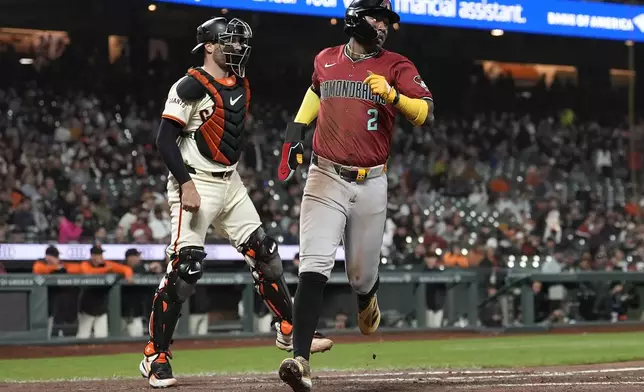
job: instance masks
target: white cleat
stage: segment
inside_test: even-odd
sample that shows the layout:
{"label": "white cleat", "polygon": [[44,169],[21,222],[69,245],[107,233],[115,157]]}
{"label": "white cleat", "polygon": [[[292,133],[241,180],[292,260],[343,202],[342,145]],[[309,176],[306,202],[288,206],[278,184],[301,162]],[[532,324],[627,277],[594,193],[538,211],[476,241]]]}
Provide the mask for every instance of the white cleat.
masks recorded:
{"label": "white cleat", "polygon": [[149,385],[153,388],[166,388],[171,387],[177,384],[176,378],[174,378],[167,354],[163,353],[159,354],[154,354],[149,356],[145,356],[139,365],[139,370],[142,377],[148,379]]}
{"label": "white cleat", "polygon": [[[334,342],[319,332],[315,331],[311,345],[311,354],[318,353],[322,353],[331,350],[334,344]],[[285,334],[280,327],[280,322],[274,324],[277,331],[276,346],[283,351],[292,352],[293,350],[293,340],[292,327],[290,327],[290,334]]]}

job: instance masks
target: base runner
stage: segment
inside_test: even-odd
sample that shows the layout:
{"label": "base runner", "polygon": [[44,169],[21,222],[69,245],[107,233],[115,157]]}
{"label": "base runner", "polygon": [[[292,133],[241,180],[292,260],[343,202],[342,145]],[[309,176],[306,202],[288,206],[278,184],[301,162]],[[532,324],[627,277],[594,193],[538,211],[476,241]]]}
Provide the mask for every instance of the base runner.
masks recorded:
{"label": "base runner", "polygon": [[415,125],[430,123],[433,118],[433,98],[415,67],[405,56],[382,49],[390,24],[399,22],[399,16],[393,11],[389,0],[354,0],[345,12],[345,30],[350,37],[348,44],[324,49],[315,57],[311,88],[307,92],[294,121],[287,126],[278,176],[281,181],[288,180],[302,161],[303,130],[317,117],[317,123],[313,139],[313,153],[302,200],[300,224],[300,256],[299,283],[295,298],[294,325],[294,355],[280,363],[279,375],[295,392],[309,392],[312,388],[309,360],[309,351],[322,306],[323,290],[333,267],[337,248],[342,240],[345,251],[347,276],[351,285],[358,295],[358,323],[362,334],[369,335],[377,330],[380,320],[380,312],[376,297],[378,286],[378,271],[387,207],[387,188],[386,165],[390,152],[393,123],[397,110]]}
{"label": "base runner", "polygon": [[[167,188],[171,212],[172,244],[166,249],[171,261],[153,300],[149,329],[150,339],[139,367],[142,374],[152,387],[168,387],[176,384],[170,364],[170,346],[183,303],[193,294],[197,282],[203,274],[204,242],[208,228],[212,225],[219,234],[229,239],[232,245],[242,253],[251,270],[257,291],[276,319],[277,338],[276,345],[286,351],[292,350],[292,300],[283,275],[283,268],[276,241],[265,233],[258,214],[236,169],[244,143],[246,117],[251,96],[248,82],[245,76],[245,66],[250,55],[252,30],[243,20],[218,17],[207,21],[197,28],[197,44],[192,53],[203,52],[204,66],[189,69],[187,74],[171,87],[157,138],[157,146],[170,172]],[[314,352],[327,351],[334,343],[311,330],[311,336],[317,343],[311,348]]]}

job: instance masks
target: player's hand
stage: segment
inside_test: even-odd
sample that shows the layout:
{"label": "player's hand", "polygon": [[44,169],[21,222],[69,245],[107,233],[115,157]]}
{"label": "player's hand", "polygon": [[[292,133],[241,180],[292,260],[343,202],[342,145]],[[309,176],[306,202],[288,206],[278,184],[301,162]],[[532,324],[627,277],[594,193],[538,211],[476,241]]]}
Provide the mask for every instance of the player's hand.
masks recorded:
{"label": "player's hand", "polygon": [[201,200],[198,192],[193,181],[191,180],[181,185],[181,203],[182,207],[185,211],[192,212],[196,212],[200,208],[200,204]]}
{"label": "player's hand", "polygon": [[368,76],[362,83],[368,84],[374,94],[378,95],[382,98],[388,103],[393,103],[396,96],[396,90],[391,86],[389,84],[384,76],[376,74],[368,70]]}
{"label": "player's hand", "polygon": [[278,170],[278,179],[283,182],[289,180],[295,172],[298,166],[303,163],[303,155],[304,151],[302,143],[305,124],[296,122],[290,122],[287,126],[285,134],[285,141],[282,148],[281,158]]}
{"label": "player's hand", "polygon": [[296,142],[285,142],[282,147],[282,151],[280,163],[278,169],[278,179],[283,182],[290,180],[295,172],[298,166],[303,163],[303,155],[304,151],[302,143]]}

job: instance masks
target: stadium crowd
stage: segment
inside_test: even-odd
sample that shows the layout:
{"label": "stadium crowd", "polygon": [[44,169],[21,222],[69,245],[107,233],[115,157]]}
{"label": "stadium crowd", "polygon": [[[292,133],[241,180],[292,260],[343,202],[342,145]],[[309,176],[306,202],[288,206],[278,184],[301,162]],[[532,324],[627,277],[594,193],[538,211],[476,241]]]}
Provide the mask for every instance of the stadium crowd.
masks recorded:
{"label": "stadium crowd", "polygon": [[[390,211],[382,254],[397,264],[419,264],[418,256],[440,252],[447,265],[476,266],[485,258],[482,246],[502,250],[501,254],[526,256],[563,254],[573,250],[590,252],[594,266],[640,260],[644,252],[644,227],[639,222],[641,201],[630,197],[628,161],[628,130],[624,122],[601,123],[577,118],[567,104],[583,93],[580,88],[555,81],[552,86],[538,85],[529,90],[517,88],[511,78],[505,76],[490,81],[479,69],[468,88],[469,106],[489,109],[460,118],[438,116],[433,129],[412,128],[401,121],[395,134],[389,167],[390,189]],[[49,81],[58,64],[70,61],[64,57],[36,70],[27,70],[5,52],[4,62],[24,78],[7,79],[0,87],[0,172],[4,185],[0,194],[0,242],[117,243],[169,243],[170,225],[164,192],[166,169],[155,150],[154,141],[164,94],[149,93],[139,97],[107,92],[90,83],[61,87]],[[284,185],[273,180],[282,131],[292,112],[258,96],[249,119],[250,139],[239,169],[267,228],[285,244],[297,244],[299,207],[305,170],[297,180]],[[470,249],[467,262],[448,255]],[[512,102],[507,112],[489,106]],[[119,63],[112,65],[112,79],[118,76]],[[634,154],[633,164],[641,168],[641,156]],[[151,63],[150,70],[163,69],[165,64]],[[522,109],[533,106],[542,110],[533,114]],[[208,241],[219,241],[213,232]],[[168,74],[167,85],[175,78]]]}

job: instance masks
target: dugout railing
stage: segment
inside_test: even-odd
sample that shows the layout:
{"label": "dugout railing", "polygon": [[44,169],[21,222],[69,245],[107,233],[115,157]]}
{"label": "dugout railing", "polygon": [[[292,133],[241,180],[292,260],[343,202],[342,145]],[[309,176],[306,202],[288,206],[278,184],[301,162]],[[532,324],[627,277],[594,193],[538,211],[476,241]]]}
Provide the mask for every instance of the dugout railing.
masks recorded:
{"label": "dugout railing", "polygon": [[[117,275],[55,275],[9,274],[0,276],[0,299],[3,305],[0,311],[0,344],[15,344],[19,343],[57,341],[50,337],[48,325],[48,288],[53,287],[88,287],[103,286],[108,288],[108,306],[109,340],[125,339],[121,314],[122,288],[126,286],[146,286],[152,289],[158,285],[162,275],[135,275],[130,283]],[[394,309],[415,319],[415,329],[425,329],[426,293],[428,285],[439,284],[446,286],[445,315],[446,325],[453,326],[455,321],[465,316],[469,329],[480,329],[479,317],[480,307],[491,299],[485,296],[481,273],[473,270],[446,270],[438,273],[424,272],[396,272],[384,271],[380,273],[381,286],[379,301],[383,310]],[[505,287],[499,291],[498,297],[520,294],[520,329],[535,330],[534,309],[534,294],[531,282],[558,283],[573,286],[581,282],[624,282],[639,288],[644,285],[644,273],[634,272],[585,272],[550,274],[527,271],[514,271],[506,276]],[[199,286],[241,286],[242,293],[241,298],[245,309],[254,309],[256,298],[252,280],[248,273],[207,273],[199,282]],[[255,332],[254,311],[245,311],[239,322],[239,331],[245,336],[251,336]],[[349,286],[345,273],[333,273],[328,284],[335,286]],[[177,338],[189,338],[188,323],[180,321],[177,328]],[[182,319],[187,319],[190,310],[187,302],[182,312]],[[297,284],[297,277],[290,275],[285,278],[290,285]],[[9,319],[20,321],[7,327]],[[74,339],[59,339],[68,343]]]}
{"label": "dugout railing", "polygon": [[[49,287],[89,287],[104,286],[109,288],[108,299],[108,312],[109,338],[121,338],[124,333],[121,322],[122,288],[126,286],[148,286],[152,288],[158,286],[162,275],[135,275],[130,283],[117,275],[53,275],[9,274],[0,276],[0,297],[5,305],[5,318],[0,312],[0,325],[7,321],[7,317],[20,318],[18,325],[14,322],[12,328],[0,328],[0,344],[21,341],[41,341],[50,339],[48,324]],[[458,286],[470,298],[468,302],[473,316],[471,321],[475,322],[476,309],[478,301],[478,282],[476,273],[470,271],[452,270],[437,274],[405,272],[386,272],[380,274],[381,290],[381,304],[385,307],[399,307],[409,309],[421,320],[419,326],[424,328],[425,296],[425,283],[440,283],[452,286]],[[201,286],[230,285],[242,286],[242,300],[244,309],[254,309],[256,297],[252,279],[248,273],[206,273],[197,284]],[[246,310],[240,320],[240,330],[247,333],[255,333],[254,313]],[[342,273],[332,273],[328,285],[348,285],[347,276]],[[177,337],[189,337],[188,323],[180,321],[177,327]],[[452,304],[456,301],[455,290],[448,290],[446,301],[450,309],[457,309]],[[186,320],[191,312],[187,301],[182,310],[182,319]],[[297,284],[297,278],[293,276],[286,276],[287,284],[292,285]]]}

